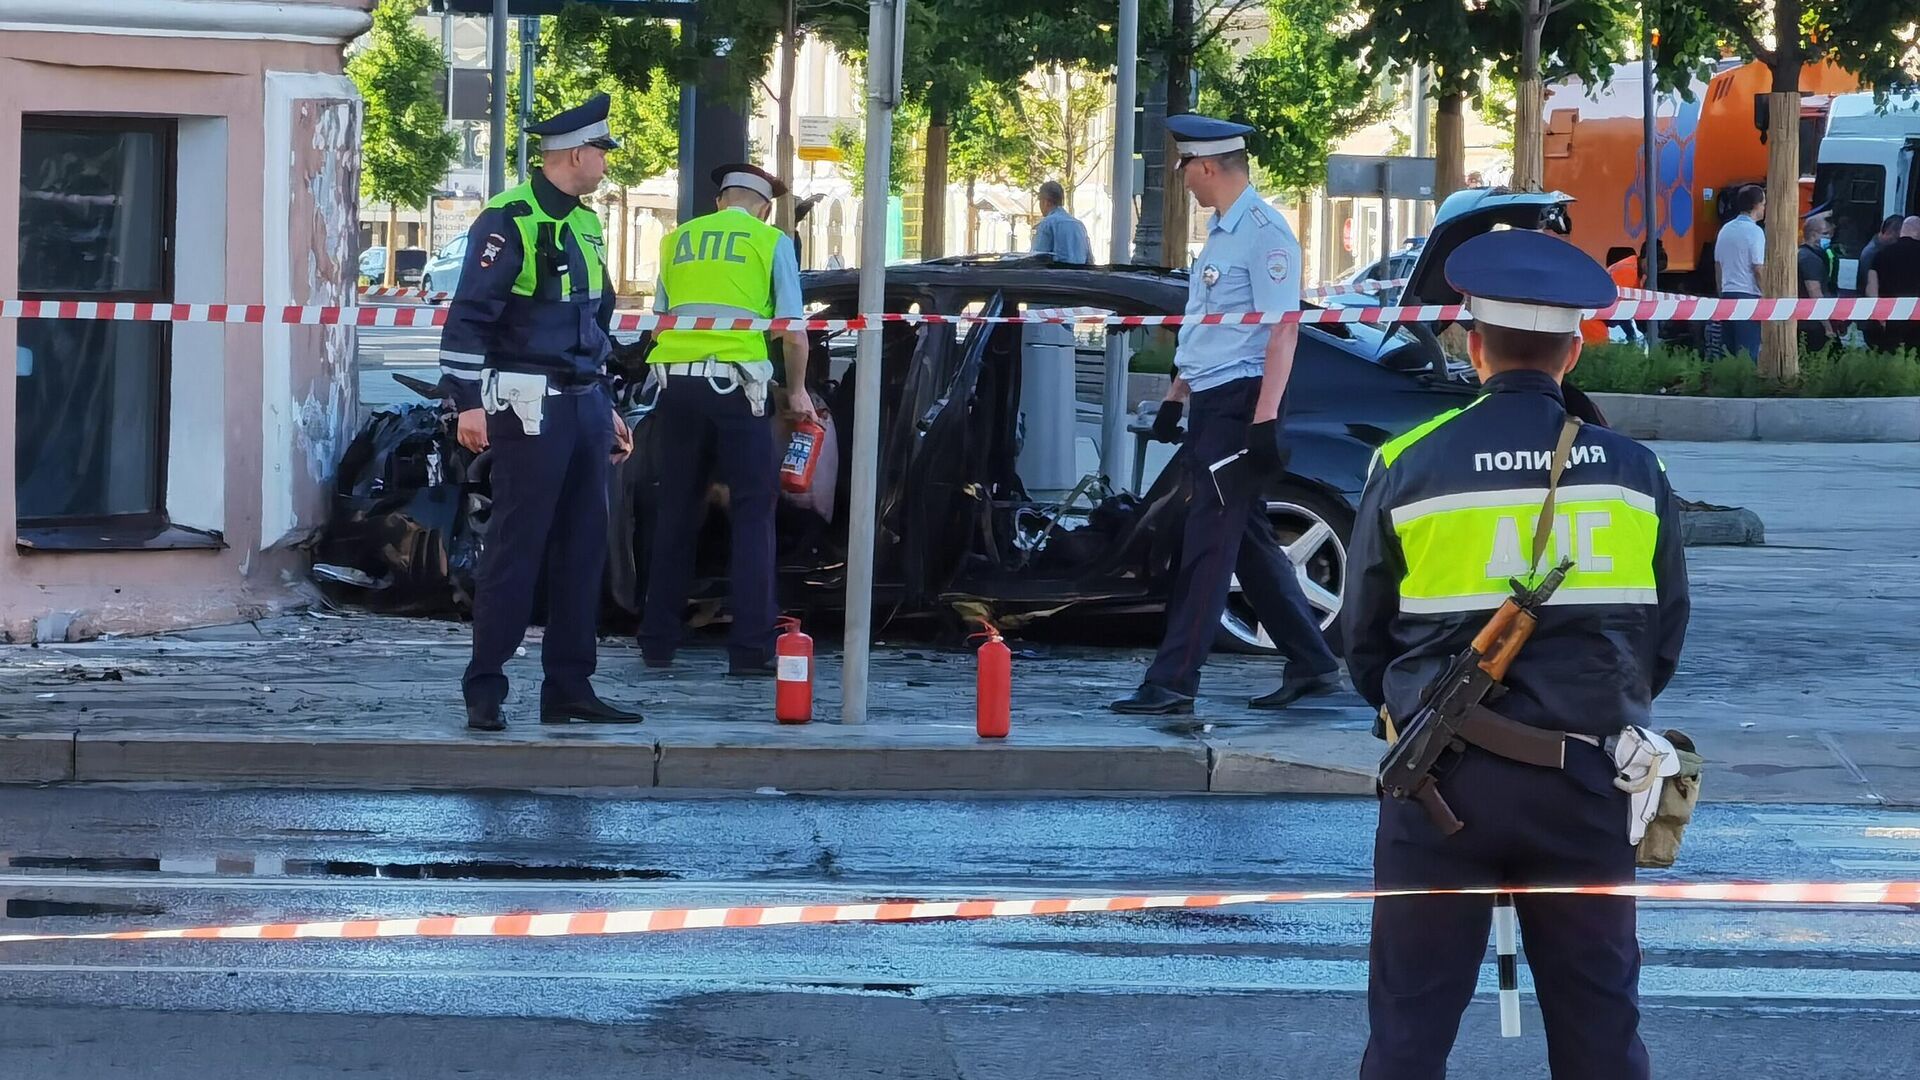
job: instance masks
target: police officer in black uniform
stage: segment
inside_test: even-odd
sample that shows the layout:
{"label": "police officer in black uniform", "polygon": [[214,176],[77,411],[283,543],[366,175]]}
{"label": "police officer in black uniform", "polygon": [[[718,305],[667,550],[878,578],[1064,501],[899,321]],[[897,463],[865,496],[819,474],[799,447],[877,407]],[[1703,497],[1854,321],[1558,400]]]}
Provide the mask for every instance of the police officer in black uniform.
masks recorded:
{"label": "police officer in black uniform", "polygon": [[[1546,233],[1514,230],[1484,234],[1463,244],[1447,261],[1447,280],[1469,300],[1471,357],[1484,382],[1483,396],[1386,444],[1375,458],[1350,545],[1351,579],[1341,615],[1350,675],[1361,696],[1382,710],[1383,731],[1416,713],[1424,691],[1510,594],[1510,578],[1531,585],[1565,557],[1574,564],[1489,708],[1515,722],[1565,734],[1561,769],[1524,764],[1468,744],[1442,757],[1437,788],[1465,828],[1446,836],[1417,802],[1382,798],[1375,850],[1376,888],[1402,890],[1625,883],[1635,876],[1628,794],[1614,785],[1613,737],[1648,721],[1652,700],[1675,673],[1690,610],[1680,525],[1663,465],[1650,450],[1613,431],[1589,425],[1569,428],[1561,381],[1580,357],[1580,310],[1608,307],[1617,291],[1602,267],[1571,245]],[[1555,1080],[1635,1080],[1649,1076],[1648,1056],[1638,1033],[1639,946],[1632,898],[1520,894],[1516,899],[1527,961],[1535,978]],[[1360,1075],[1369,1080],[1440,1080],[1464,1009],[1473,996],[1488,938],[1492,895],[1385,897],[1374,904],[1369,990],[1371,1036]],[[1573,437],[1557,484],[1550,541],[1536,559],[1534,538],[1559,444]]]}
{"label": "police officer in black uniform", "polygon": [[469,729],[497,732],[506,726],[500,711],[509,687],[502,668],[525,637],[542,568],[547,572],[547,613],[540,714],[541,722],[635,723],[640,715],[601,701],[589,682],[596,666],[597,624],[606,546],[609,469],[631,449],[630,434],[615,412],[603,381],[612,347],[607,332],[616,299],[607,278],[599,219],[580,200],[597,188],[605,174],[607,152],[618,147],[607,125],[609,98],[603,94],[527,130],[541,137],[542,164],[527,182],[492,199],[470,228],[468,251],[442,336],[443,385],[457,404],[459,441],[471,451],[491,450],[492,515],[476,583],[472,658],[463,685]]}

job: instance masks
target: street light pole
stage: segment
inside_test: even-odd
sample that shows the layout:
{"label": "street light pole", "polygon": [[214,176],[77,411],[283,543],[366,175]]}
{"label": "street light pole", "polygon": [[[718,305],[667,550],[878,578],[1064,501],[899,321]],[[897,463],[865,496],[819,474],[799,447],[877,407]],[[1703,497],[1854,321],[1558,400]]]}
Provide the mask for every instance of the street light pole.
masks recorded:
{"label": "street light pole", "polygon": [[[1121,0],[1119,23],[1117,27],[1118,51],[1115,85],[1115,115],[1110,264],[1126,263],[1131,249],[1134,139],[1134,103],[1137,79],[1139,0]],[[1129,338],[1125,333],[1107,333],[1101,438],[1101,468],[1116,488],[1129,488],[1134,478],[1122,472],[1121,463],[1128,459],[1127,433],[1124,422],[1128,412]]]}
{"label": "street light pole", "polygon": [[[860,331],[856,354],[854,428],[842,690],[842,723],[861,724],[867,719],[875,548],[880,398],[882,391],[882,324],[875,320]],[[891,144],[893,112],[900,99],[905,0],[870,0],[868,91],[858,299],[860,315],[869,316],[884,311]]]}
{"label": "street light pole", "polygon": [[539,23],[539,16],[521,18],[519,23],[521,47],[518,153],[519,180],[524,183],[529,176],[529,142],[526,130],[532,115],[532,99],[534,88],[534,70]]}
{"label": "street light pole", "polygon": [[494,0],[490,30],[491,102],[488,164],[489,172],[489,196],[495,196],[505,190],[506,159],[505,155],[508,0]]}

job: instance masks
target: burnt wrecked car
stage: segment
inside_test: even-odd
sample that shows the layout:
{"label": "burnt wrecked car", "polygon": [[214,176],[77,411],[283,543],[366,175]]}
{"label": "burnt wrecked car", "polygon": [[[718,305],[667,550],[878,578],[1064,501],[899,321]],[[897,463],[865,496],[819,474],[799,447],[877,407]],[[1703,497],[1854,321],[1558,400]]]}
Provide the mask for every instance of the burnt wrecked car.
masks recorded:
{"label": "burnt wrecked car", "polygon": [[[1084,477],[1065,492],[1032,490],[1020,467],[1022,445],[1040,419],[1027,407],[1023,383],[1032,349],[1049,348],[1021,324],[888,321],[882,331],[878,517],[874,608],[881,623],[911,619],[951,623],[985,615],[1011,627],[1038,619],[1154,614],[1163,608],[1178,562],[1189,489],[1184,468],[1167,467],[1139,494],[1117,491],[1102,475]],[[1477,392],[1470,370],[1447,359],[1430,327],[1356,324],[1302,326],[1284,420],[1292,455],[1286,474],[1271,481],[1265,504],[1309,600],[1329,630],[1339,609],[1355,507],[1375,450],[1388,439],[1470,399]],[[1005,315],[1065,309],[1123,315],[1178,315],[1186,306],[1186,272],[1134,267],[1053,267],[1042,258],[953,259],[889,268],[885,306],[892,313]],[[353,481],[360,500],[344,521],[365,536],[358,562],[324,536],[315,560],[329,566],[331,586],[388,605],[431,575],[414,569],[445,551],[449,580],[430,589],[453,608],[465,607],[472,554],[485,537],[485,457],[469,462],[455,451],[449,418],[424,406],[440,423],[438,480],[461,495],[428,500],[440,523],[451,505],[457,519],[441,542],[393,541],[409,499],[384,480],[385,503],[368,504],[366,475]],[[783,608],[809,615],[832,615],[844,603],[855,382],[854,333],[812,333],[808,384],[830,416],[836,474],[823,478],[832,498],[782,499],[777,523],[779,586]],[[644,375],[643,344],[616,400],[635,432],[635,453],[615,473],[606,582],[609,627],[629,627],[642,608],[663,456]],[[1565,221],[1563,195],[1480,193],[1480,200],[1444,206],[1407,287],[1408,302],[1451,303],[1439,266],[1459,242],[1495,227],[1553,228]],[[716,482],[706,493],[691,604],[695,625],[725,620],[729,539],[726,489]],[[803,276],[806,304],[820,318],[857,315],[858,273],[832,270]],[[1237,595],[1222,620],[1222,646],[1262,652],[1272,645]],[[1105,353],[1104,327],[1081,328],[1071,352],[1096,367]],[[1152,330],[1118,331],[1134,353],[1153,349]],[[1131,461],[1101,468],[1103,476],[1131,479]],[[341,568],[364,575],[380,588],[341,580]]]}

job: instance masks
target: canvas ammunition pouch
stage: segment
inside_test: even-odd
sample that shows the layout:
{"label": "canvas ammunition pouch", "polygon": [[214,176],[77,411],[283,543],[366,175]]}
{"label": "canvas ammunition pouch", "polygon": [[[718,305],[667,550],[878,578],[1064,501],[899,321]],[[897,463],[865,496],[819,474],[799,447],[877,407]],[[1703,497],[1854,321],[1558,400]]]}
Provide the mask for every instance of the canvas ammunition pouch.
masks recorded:
{"label": "canvas ammunition pouch", "polygon": [[1630,727],[1607,742],[1616,765],[1615,786],[1630,795],[1629,839],[1635,846],[1637,866],[1661,869],[1675,864],[1684,834],[1699,800],[1703,761],[1690,738],[1673,729],[1659,735],[1643,728]]}

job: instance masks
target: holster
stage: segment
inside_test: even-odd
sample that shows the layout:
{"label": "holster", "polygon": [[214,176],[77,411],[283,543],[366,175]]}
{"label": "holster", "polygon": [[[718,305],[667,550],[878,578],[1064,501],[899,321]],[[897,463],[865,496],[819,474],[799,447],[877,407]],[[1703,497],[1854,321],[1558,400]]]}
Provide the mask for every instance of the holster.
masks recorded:
{"label": "holster", "polygon": [[482,401],[484,410],[490,414],[511,409],[521,421],[524,433],[531,436],[540,434],[543,426],[543,413],[545,400],[548,395],[549,381],[545,375],[487,369],[482,376]]}
{"label": "holster", "polygon": [[1679,753],[1679,770],[1677,775],[1665,778],[1661,788],[1657,809],[1636,849],[1636,866],[1649,868],[1666,868],[1675,863],[1687,827],[1698,804],[1704,760],[1689,737],[1676,730],[1667,730],[1663,734]]}

